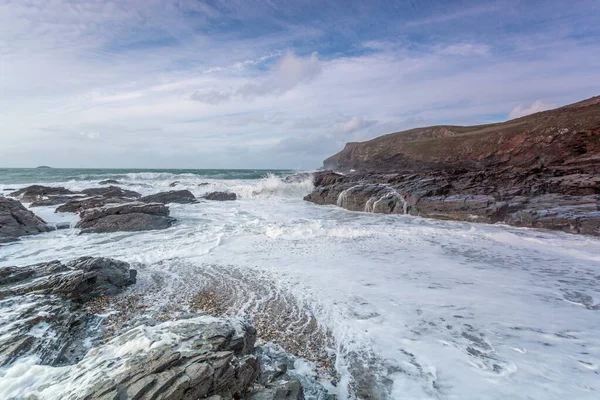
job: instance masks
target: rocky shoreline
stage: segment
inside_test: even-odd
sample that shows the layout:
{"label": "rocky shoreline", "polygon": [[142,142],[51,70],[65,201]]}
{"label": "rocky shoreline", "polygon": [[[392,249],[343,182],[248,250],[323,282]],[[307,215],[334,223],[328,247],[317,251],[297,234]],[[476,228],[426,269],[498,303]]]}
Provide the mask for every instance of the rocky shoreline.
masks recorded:
{"label": "rocky shoreline", "polygon": [[435,126],[394,133],[361,143],[348,143],[342,151],[324,161],[324,170],[314,174],[315,190],[304,199],[315,204],[337,205],[348,210],[390,214],[405,214],[432,218],[485,223],[502,223],[515,226],[557,230],[575,234],[600,235],[600,96],[554,110],[538,113],[503,123],[468,127],[452,126]]}
{"label": "rocky shoreline", "polygon": [[315,190],[305,197],[306,201],[321,205],[335,205],[349,210],[387,214],[402,214],[440,219],[484,223],[502,223],[513,226],[555,230],[577,234],[600,235],[600,181],[600,177],[590,174],[562,174],[550,168],[542,171],[516,170],[496,172],[448,172],[397,174],[357,173],[342,174],[331,171],[322,171],[314,174]]}
{"label": "rocky shoreline", "polygon": [[[303,377],[293,377],[294,357],[263,341],[256,347],[257,331],[248,320],[238,317],[216,316],[190,311],[176,319],[161,320],[135,307],[121,309],[120,325],[109,318],[111,305],[122,303],[126,287],[135,283],[137,274],[128,264],[114,259],[84,257],[65,263],[55,261],[20,267],[5,267],[0,270],[0,304],[1,312],[0,366],[6,369],[4,378],[8,385],[25,378],[30,385],[16,385],[11,398],[71,399],[195,399],[199,398],[224,399],[304,399],[304,385],[313,394],[312,398],[332,399],[317,382]],[[12,373],[22,367],[19,363],[37,357],[36,377]]]}

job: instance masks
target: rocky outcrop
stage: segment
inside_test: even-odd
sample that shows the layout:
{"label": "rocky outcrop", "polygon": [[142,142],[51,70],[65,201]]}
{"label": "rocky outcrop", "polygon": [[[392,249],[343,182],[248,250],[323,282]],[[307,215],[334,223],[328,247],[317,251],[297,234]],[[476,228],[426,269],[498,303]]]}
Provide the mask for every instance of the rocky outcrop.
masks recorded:
{"label": "rocky outcrop", "polygon": [[314,176],[315,190],[304,199],[317,204],[334,204],[350,210],[383,213],[406,214],[443,219],[505,224],[550,229],[583,234],[600,235],[600,109],[600,96],[585,101],[557,109],[536,114],[499,124],[469,127],[440,127],[420,128],[388,135],[362,143],[349,143],[342,152],[324,161],[324,166],[341,170],[344,174],[327,171],[318,172]]}
{"label": "rocky outcrop", "polygon": [[83,196],[62,196],[52,196],[34,201],[29,204],[29,207],[34,207],[53,206],[66,203],[71,201],[75,201]]}
{"label": "rocky outcrop", "polygon": [[188,190],[173,190],[175,191],[161,192],[155,194],[142,197],[138,200],[141,202],[148,203],[160,203],[167,204],[172,203],[187,204],[196,203],[197,200],[193,194]]}
{"label": "rocky outcrop", "polygon": [[0,268],[0,324],[3,333],[0,337],[0,367],[14,362],[16,358],[34,354],[39,357],[41,363],[48,365],[59,365],[73,361],[88,350],[84,343],[99,333],[98,327],[99,319],[86,313],[81,309],[81,305],[96,298],[117,294],[127,286],[135,282],[135,271],[130,269],[127,263],[107,258],[84,257],[65,263],[55,261],[27,266]]}
{"label": "rocky outcrop", "polygon": [[211,192],[204,195],[203,198],[207,200],[220,201],[232,201],[237,199],[237,195],[235,193],[225,192],[220,192],[216,191],[218,192]]}
{"label": "rocky outcrop", "polygon": [[63,187],[50,187],[39,185],[33,185],[18,190],[11,193],[8,195],[10,196],[19,198],[22,202],[29,203],[46,199],[50,197],[58,196],[63,197],[67,197],[64,195],[73,195],[77,193]]}
{"label": "rocky outcrop", "polygon": [[[135,281],[136,273],[127,263],[107,258],[83,257],[66,263],[55,261],[27,266],[0,268],[0,325],[3,329],[0,339],[0,365],[13,381],[32,373],[28,368],[35,368],[36,379],[32,385],[29,381],[16,385],[3,386],[0,391],[7,398],[63,399],[67,398],[104,399],[164,399],[169,400],[209,398],[229,400],[241,398],[272,400],[281,399],[304,400],[302,382],[287,375],[287,365],[281,365],[282,352],[275,358],[255,347],[257,332],[246,320],[190,314],[187,319],[138,325],[117,332],[115,336],[103,338],[105,319],[93,313],[106,297],[117,295]],[[331,399],[317,382],[312,382],[311,393],[319,394],[315,398]],[[32,366],[30,361],[19,364],[20,359],[34,355],[38,365]]]}
{"label": "rocky outcrop", "polygon": [[80,214],[81,218],[75,228],[81,228],[81,233],[101,233],[123,231],[142,231],[169,228],[175,222],[174,218],[169,217],[169,210],[164,204],[156,203],[127,203],[118,205],[96,208],[85,210]]}
{"label": "rocky outcrop", "polygon": [[19,201],[3,197],[0,197],[0,243],[13,241],[22,236],[31,235],[53,230],[45,221],[38,217],[32,212],[26,209]]}
{"label": "rocky outcrop", "polygon": [[105,180],[98,182],[98,184],[103,185],[109,185],[122,184],[118,181],[113,179],[107,179],[109,180]]}
{"label": "rocky outcrop", "polygon": [[72,200],[71,200],[60,206],[54,212],[61,212],[80,213],[81,211],[93,208],[102,207],[111,204],[129,203],[132,199],[109,197],[107,198],[99,196],[101,197],[96,197]]}
{"label": "rocky outcrop", "polygon": [[81,193],[89,196],[100,196],[106,198],[136,199],[141,197],[141,194],[137,192],[120,188],[115,186],[108,186],[110,187],[96,188],[92,188],[86,189],[81,191]]}
{"label": "rocky outcrop", "polygon": [[502,123],[473,126],[438,126],[414,129],[382,136],[363,143],[348,143],[342,151],[324,161],[324,168],[345,171],[353,170],[385,173],[411,171],[421,173],[425,171],[461,169],[472,171],[503,167],[530,168],[534,166],[569,165],[584,165],[595,164],[597,169],[600,151],[600,96],[553,110],[538,113]]}
{"label": "rocky outcrop", "polygon": [[572,175],[560,176],[551,171],[512,170],[499,172],[455,173],[439,172],[435,174],[378,174],[358,173],[342,175],[328,171],[315,173],[315,190],[304,199],[317,204],[333,204],[349,210],[389,214],[406,214],[431,218],[490,223],[504,223],[517,226],[549,229],[581,234],[600,235],[600,193],[600,186],[593,177],[582,174],[576,180]]}

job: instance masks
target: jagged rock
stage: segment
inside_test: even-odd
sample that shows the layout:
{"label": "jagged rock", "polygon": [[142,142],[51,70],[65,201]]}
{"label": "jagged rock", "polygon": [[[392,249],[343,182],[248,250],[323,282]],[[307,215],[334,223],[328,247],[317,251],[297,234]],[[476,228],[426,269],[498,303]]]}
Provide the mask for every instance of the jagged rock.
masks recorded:
{"label": "jagged rock", "polygon": [[81,233],[100,233],[122,231],[140,231],[160,229],[165,229],[173,225],[176,219],[169,217],[169,210],[164,204],[156,203],[127,203],[115,206],[108,206],[81,211],[81,219],[75,228],[81,228]]}
{"label": "jagged rock", "polygon": [[138,200],[145,203],[161,203],[166,204],[171,203],[188,204],[197,202],[197,200],[193,194],[188,190],[179,190],[175,191],[162,192],[151,195],[145,196]]}
{"label": "jagged rock", "polygon": [[127,203],[131,201],[130,199],[109,197],[108,198],[102,197],[95,197],[91,198],[87,198],[83,199],[72,200],[58,207],[54,212],[65,212],[78,213],[84,210],[92,208],[101,207],[105,206],[109,204],[114,204]]}
{"label": "jagged rock", "polygon": [[93,188],[85,189],[80,192],[89,196],[101,196],[107,198],[137,199],[137,198],[141,197],[141,194],[134,191],[124,189],[115,186],[111,186],[103,188]]}
{"label": "jagged rock", "polygon": [[109,258],[83,257],[67,263],[56,261],[36,264],[24,267],[5,267],[0,269],[0,300],[4,299],[9,296],[21,295],[33,292],[37,294],[56,294],[79,301],[85,301],[91,298],[118,293],[122,288],[135,282],[135,271],[129,269],[129,264]]}
{"label": "jagged rock", "polygon": [[47,197],[52,196],[61,196],[77,194],[77,193],[63,187],[50,187],[39,185],[33,185],[18,190],[9,194],[9,196],[18,197],[22,202],[29,203],[39,200],[42,200]]}
{"label": "jagged rock", "polygon": [[305,181],[312,178],[313,173],[294,173],[296,174],[289,175],[284,178],[284,182],[289,183],[296,183]]}
{"label": "jagged rock", "polygon": [[32,235],[53,230],[45,221],[38,217],[32,212],[26,209],[19,201],[3,197],[0,197],[0,243],[17,240],[20,236]]}
{"label": "jagged rock", "polygon": [[[323,184],[304,198],[316,204],[334,204],[349,210],[379,213],[395,213],[443,219],[490,223],[500,222],[512,225],[558,230],[573,233],[600,235],[600,195],[584,195],[589,192],[599,190],[600,186],[594,178],[586,176],[578,179],[571,175],[566,178],[552,175],[552,171],[539,172],[508,170],[510,171],[469,173],[459,172],[428,174],[389,174],[385,175],[364,173],[341,175],[329,172],[315,173],[315,182]],[[570,189],[565,192],[578,194],[557,194],[566,186]]]}
{"label": "jagged rock", "polygon": [[50,196],[50,197],[33,201],[28,207],[33,207],[52,206],[66,203],[74,200],[85,196]]}
{"label": "jagged rock", "polygon": [[20,395],[39,396],[49,399],[82,398],[91,400],[110,399],[157,399],[168,400],[201,399],[217,395],[224,399],[243,398],[260,372],[258,359],[250,354],[254,346],[256,331],[248,324],[239,320],[202,316],[183,320],[166,322],[155,326],[140,326],[126,332],[91,350],[75,365],[58,369],[45,366],[47,379],[42,385],[30,386]]}
{"label": "jagged rock", "polygon": [[265,388],[252,393],[248,397],[249,400],[304,400],[304,394],[302,385],[297,379],[291,379],[278,381],[268,385]]}
{"label": "jagged rock", "polygon": [[107,185],[122,184],[118,181],[113,179],[107,179],[109,180],[105,180],[98,182],[98,184],[103,185]]}
{"label": "jagged rock", "polygon": [[107,258],[82,257],[67,263],[55,261],[27,266],[0,268],[0,325],[3,333],[0,337],[0,367],[12,363],[16,358],[34,354],[38,356],[42,364],[55,365],[67,363],[80,356],[87,350],[85,343],[93,335],[98,335],[99,318],[90,315],[79,308],[82,303],[101,296],[114,295],[127,286],[135,282],[135,271],[130,269],[127,263]]}
{"label": "jagged rock", "polygon": [[235,193],[225,192],[211,192],[204,195],[203,198],[207,200],[222,201],[230,201],[235,200],[237,199],[237,195]]}

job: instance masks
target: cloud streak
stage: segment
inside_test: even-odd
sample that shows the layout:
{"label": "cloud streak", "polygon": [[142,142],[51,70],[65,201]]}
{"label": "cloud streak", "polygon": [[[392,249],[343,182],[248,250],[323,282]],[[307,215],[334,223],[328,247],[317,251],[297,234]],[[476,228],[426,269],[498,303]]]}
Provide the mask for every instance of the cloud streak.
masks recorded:
{"label": "cloud streak", "polygon": [[290,1],[283,7],[276,2],[238,3],[187,1],[165,2],[157,0],[23,1],[0,0],[0,143],[0,166],[34,166],[39,165],[97,167],[265,168],[274,167],[310,168],[319,166],[324,158],[342,148],[347,141],[367,140],[378,135],[422,125],[487,123],[522,115],[600,94],[600,30],[595,23],[600,13],[584,2],[573,4],[550,1],[541,9],[524,2],[505,0],[504,6],[482,7],[475,0],[448,6],[377,2],[321,2],[318,15],[314,13],[315,2]]}

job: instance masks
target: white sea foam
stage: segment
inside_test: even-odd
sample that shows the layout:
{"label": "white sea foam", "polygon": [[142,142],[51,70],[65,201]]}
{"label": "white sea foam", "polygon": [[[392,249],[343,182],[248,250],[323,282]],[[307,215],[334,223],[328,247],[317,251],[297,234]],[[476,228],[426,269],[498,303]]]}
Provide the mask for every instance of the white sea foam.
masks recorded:
{"label": "white sea foam", "polygon": [[[349,397],[346,383],[353,382],[357,361],[364,364],[387,398],[444,399],[597,399],[600,389],[597,372],[600,361],[600,311],[574,304],[584,299],[600,300],[600,239],[517,228],[431,220],[403,215],[384,215],[350,212],[334,207],[316,206],[301,200],[311,190],[312,182],[286,183],[272,176],[259,180],[223,180],[188,177],[181,178],[181,188],[189,188],[197,197],[210,190],[230,190],[241,195],[236,202],[206,202],[188,205],[171,205],[172,215],[179,220],[171,229],[149,232],[77,235],[76,230],[57,231],[29,237],[0,249],[0,266],[17,265],[89,255],[109,256],[145,265],[141,271],[140,288],[144,287],[144,274],[160,274],[174,285],[194,272],[189,266],[216,265],[269,277],[314,313],[322,324],[330,329],[336,341],[337,367],[342,377],[336,389],[341,399]],[[131,176],[132,188],[146,194],[168,189],[171,176]],[[23,360],[9,373],[26,377],[30,383],[39,379],[35,360]],[[71,217],[53,213],[52,207],[35,209],[52,224]],[[67,181],[66,186],[73,189],[88,187],[96,182]],[[6,370],[0,373],[0,387],[14,386]],[[155,301],[168,303],[169,297]]]}

